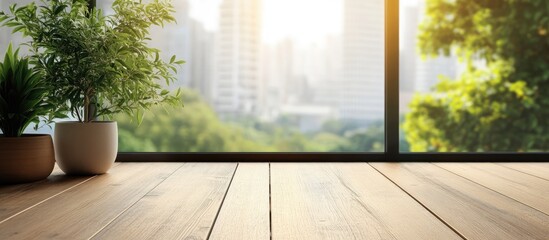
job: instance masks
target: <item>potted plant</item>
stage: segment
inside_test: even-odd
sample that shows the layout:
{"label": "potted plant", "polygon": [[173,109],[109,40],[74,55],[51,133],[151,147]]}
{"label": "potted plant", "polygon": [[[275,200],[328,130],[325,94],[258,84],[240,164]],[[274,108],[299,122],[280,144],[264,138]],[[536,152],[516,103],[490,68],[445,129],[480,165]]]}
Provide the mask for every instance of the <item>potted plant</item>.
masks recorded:
{"label": "potted plant", "polygon": [[13,53],[11,43],[6,53],[3,63],[0,63],[0,128],[2,132],[0,136],[0,183],[18,183],[35,181],[43,179],[50,175],[55,163],[53,142],[51,136],[47,134],[22,134],[30,123],[39,123],[39,118],[46,115],[55,108],[45,100],[48,90],[43,81],[39,71],[29,66],[29,60],[25,58],[19,59],[17,50]]}
{"label": "potted plant", "polygon": [[148,46],[149,34],[148,29],[152,26],[173,22],[173,8],[169,1],[154,0],[149,3],[131,0],[115,0],[112,7],[114,14],[105,17],[100,9],[90,8],[86,0],[44,0],[39,8],[33,3],[22,7],[10,6],[10,14],[0,13],[0,22],[31,38],[28,44],[31,48],[37,66],[45,72],[45,82],[53,88],[49,95],[60,106],[66,106],[77,121],[55,123],[54,142],[57,162],[61,169],[68,174],[101,174],[106,172],[116,159],[118,142],[116,121],[106,121],[119,112],[128,114],[141,123],[144,112],[154,105],[165,103],[176,105],[180,104],[179,90],[172,92],[165,90],[160,83],[171,84],[175,79],[176,66],[183,63],[173,56],[168,62],[160,58],[159,50]]}

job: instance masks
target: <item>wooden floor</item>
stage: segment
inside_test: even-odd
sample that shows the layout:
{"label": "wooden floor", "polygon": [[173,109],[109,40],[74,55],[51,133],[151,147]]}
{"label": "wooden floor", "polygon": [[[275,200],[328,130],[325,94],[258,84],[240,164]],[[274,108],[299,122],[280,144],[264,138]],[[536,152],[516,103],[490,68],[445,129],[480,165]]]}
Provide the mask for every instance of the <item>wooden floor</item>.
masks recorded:
{"label": "wooden floor", "polygon": [[88,177],[66,177],[57,169],[48,180],[30,184],[0,187],[0,239],[233,239],[237,240],[288,239],[432,239],[440,240],[455,239],[549,239],[549,163],[280,163],[119,163],[108,174]]}

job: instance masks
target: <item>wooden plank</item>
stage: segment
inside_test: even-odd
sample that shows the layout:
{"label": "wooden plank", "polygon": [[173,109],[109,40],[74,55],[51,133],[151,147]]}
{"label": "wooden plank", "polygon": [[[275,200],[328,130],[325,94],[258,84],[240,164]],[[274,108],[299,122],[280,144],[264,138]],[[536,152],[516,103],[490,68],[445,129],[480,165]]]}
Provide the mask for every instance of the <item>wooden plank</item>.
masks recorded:
{"label": "wooden plank", "polygon": [[523,204],[449,172],[429,163],[370,163],[377,169],[413,196],[435,214],[459,232],[468,239],[546,239],[549,234],[549,216]]}
{"label": "wooden plank", "polygon": [[543,212],[549,215],[549,181],[492,163],[440,163],[436,165],[484,186],[495,191],[514,199]]}
{"label": "wooden plank", "polygon": [[209,233],[236,168],[237,163],[186,163],[185,165],[150,192],[118,218],[95,235],[93,239],[206,239]]}
{"label": "wooden plank", "polygon": [[501,165],[505,167],[517,170],[546,180],[549,180],[549,163],[498,163]]}
{"label": "wooden plank", "polygon": [[13,185],[8,185],[0,186],[0,223],[30,208],[42,203],[47,200],[84,182],[92,178],[94,176],[66,176],[56,164],[51,175],[47,179],[33,183]]}
{"label": "wooden plank", "polygon": [[0,239],[42,239],[46,238],[63,239],[86,239],[110,222],[125,210],[137,201],[183,164],[179,163],[156,163],[152,164],[124,163],[114,168],[107,174],[98,176],[49,200],[22,213],[0,224]]}
{"label": "wooden plank", "polygon": [[272,239],[461,239],[460,237],[391,182],[365,163],[271,163],[272,215]]}
{"label": "wooden plank", "polygon": [[268,240],[270,237],[270,226],[269,213],[270,209],[269,202],[269,163],[240,163],[238,167],[216,221],[209,239],[218,240],[263,240]]}

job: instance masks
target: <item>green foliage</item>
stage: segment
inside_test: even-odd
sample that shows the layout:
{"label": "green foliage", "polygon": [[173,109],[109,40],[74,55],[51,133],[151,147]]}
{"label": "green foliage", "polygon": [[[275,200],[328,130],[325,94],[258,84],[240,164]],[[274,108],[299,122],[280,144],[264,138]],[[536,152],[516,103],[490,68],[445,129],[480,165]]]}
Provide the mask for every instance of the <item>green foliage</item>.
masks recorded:
{"label": "green foliage", "polygon": [[[146,4],[140,1],[126,0],[115,0],[112,7],[114,11],[114,15],[104,16],[101,10],[88,8],[87,0],[51,0],[42,2],[42,6],[37,6],[33,3],[20,7],[12,4],[9,14],[0,12],[0,23],[12,28],[14,32],[21,32],[32,39],[28,44],[31,48],[38,67],[44,70],[46,83],[52,87],[50,98],[60,105],[69,108],[73,116],[84,122],[92,121],[96,117],[103,116],[107,117],[120,113],[126,113],[141,122],[144,110],[160,103],[179,104],[179,92],[172,94],[161,86],[160,83],[171,84],[175,79],[173,74],[182,61],[176,61],[175,55],[168,63],[159,58],[159,50],[148,46],[149,34],[148,29],[153,26],[175,21],[172,15],[174,9],[168,0],[154,0]],[[92,105],[96,105],[95,116],[89,111]]]}
{"label": "green foliage", "polygon": [[[170,111],[169,115],[166,110],[159,108],[152,109],[152,117],[147,117],[139,127],[131,123],[132,118],[124,117],[118,118],[120,136],[119,147],[120,151],[127,151],[195,152],[319,152],[342,151],[378,151],[383,150],[383,131],[380,125],[371,126],[376,130],[370,128],[355,132],[354,124],[333,122],[330,124],[340,126],[339,132],[331,132],[324,129],[314,133],[304,134],[300,132],[291,125],[283,124],[277,122],[271,123],[260,122],[254,119],[240,119],[230,122],[221,122],[210,106],[203,101],[198,94],[190,90],[183,89],[183,100],[186,104],[185,111]],[[353,136],[353,141],[349,141],[347,135]],[[360,145],[363,143],[372,143],[369,145]],[[366,134],[361,134],[364,130]]]}
{"label": "green foliage", "polygon": [[119,144],[120,142],[121,148],[120,146],[121,151],[128,152],[155,152],[157,151],[155,146],[150,139],[139,139],[133,136],[133,134],[124,129],[119,129],[118,134]]}
{"label": "green foliage", "polygon": [[346,136],[349,143],[338,147],[336,151],[345,152],[361,152],[367,149],[371,152],[384,152],[384,130],[382,122],[378,122],[373,125],[367,128],[363,129],[358,129],[346,132]]}
{"label": "green foliage", "polygon": [[[223,124],[217,117],[214,112],[207,104],[203,102],[198,94],[189,90],[183,90],[183,100],[186,104],[184,111],[172,111],[169,115],[164,108],[154,108],[151,112],[153,116],[145,118],[143,122],[139,127],[131,123],[131,118],[121,116],[118,121],[119,129],[133,134],[134,138],[140,141],[151,141],[157,151],[164,152],[194,152],[251,151],[256,148],[259,151],[265,149],[265,147],[243,138],[244,133],[239,129],[228,124]],[[128,139],[120,138],[120,151],[132,151]],[[144,151],[143,148],[138,151]]]}
{"label": "green foliage", "polygon": [[[427,4],[427,16],[420,27],[419,46],[422,53],[427,56],[447,55],[453,52],[457,53],[467,64],[467,69],[458,80],[443,79],[432,94],[416,95],[410,106],[411,110],[403,126],[412,151],[512,151],[549,151],[549,95],[549,59],[547,55],[549,48],[549,2],[538,0],[457,0],[453,1],[439,0],[429,0]],[[487,68],[477,69],[473,63],[479,59],[486,63]]]}
{"label": "green foliage", "polygon": [[11,43],[5,55],[3,63],[0,63],[0,128],[5,136],[10,137],[19,137],[30,123],[39,123],[39,117],[43,116],[49,113],[54,109],[53,105],[44,100],[49,90],[42,80],[42,74],[35,69],[29,66],[29,60],[26,58],[19,59],[18,54],[19,50],[13,52]]}

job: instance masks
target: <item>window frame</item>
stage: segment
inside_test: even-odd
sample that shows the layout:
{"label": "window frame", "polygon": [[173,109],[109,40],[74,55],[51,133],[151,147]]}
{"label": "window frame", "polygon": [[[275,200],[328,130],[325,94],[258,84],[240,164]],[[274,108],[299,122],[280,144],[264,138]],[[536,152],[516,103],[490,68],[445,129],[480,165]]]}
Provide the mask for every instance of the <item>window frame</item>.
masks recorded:
{"label": "window frame", "polygon": [[[384,121],[385,133],[385,151],[377,153],[358,153],[354,152],[346,153],[323,153],[317,152],[305,153],[273,152],[269,153],[257,152],[225,152],[203,153],[177,152],[119,152],[116,161],[121,162],[238,162],[357,162],[367,161],[372,162],[432,162],[436,161],[457,162],[547,162],[549,158],[549,153],[443,153],[425,153],[399,152],[399,145],[399,54],[399,0],[385,0],[385,116]],[[89,0],[91,6],[95,6],[95,0]]]}

